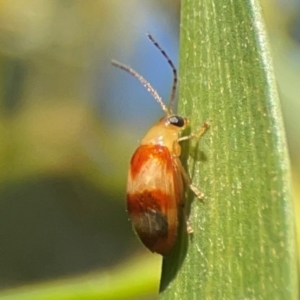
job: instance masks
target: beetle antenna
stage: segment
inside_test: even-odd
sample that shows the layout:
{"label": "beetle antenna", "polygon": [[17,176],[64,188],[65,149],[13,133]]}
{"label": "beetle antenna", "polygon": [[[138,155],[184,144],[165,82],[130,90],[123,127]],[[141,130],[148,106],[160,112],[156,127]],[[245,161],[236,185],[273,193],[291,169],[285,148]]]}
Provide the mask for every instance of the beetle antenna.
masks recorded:
{"label": "beetle antenna", "polygon": [[172,114],[172,109],[175,99],[176,95],[177,83],[178,79],[177,76],[177,72],[176,68],[171,60],[164,50],[161,47],[158,43],[152,36],[150,33],[147,33],[148,38],[149,38],[156,48],[158,48],[167,61],[170,66],[171,66],[173,73],[173,81],[172,90],[169,104],[168,109]]}
{"label": "beetle antenna", "polygon": [[160,105],[162,108],[166,113],[168,115],[172,114],[172,110],[168,110],[170,109],[166,106],[157,92],[146,79],[130,67],[120,63],[118,61],[112,60],[112,65],[121,69],[125,71],[133,76],[141,82],[141,83],[148,91]]}

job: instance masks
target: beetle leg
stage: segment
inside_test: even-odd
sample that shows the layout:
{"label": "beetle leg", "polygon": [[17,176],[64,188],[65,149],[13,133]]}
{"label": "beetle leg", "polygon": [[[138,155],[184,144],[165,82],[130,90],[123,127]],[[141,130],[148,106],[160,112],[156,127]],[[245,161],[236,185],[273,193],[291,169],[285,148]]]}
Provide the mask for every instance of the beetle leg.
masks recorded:
{"label": "beetle leg", "polygon": [[196,133],[193,133],[187,136],[180,137],[178,140],[178,142],[179,142],[191,139],[198,138],[204,134],[209,127],[210,126],[208,121],[204,122],[203,124]]}
{"label": "beetle leg", "polygon": [[183,178],[186,185],[191,189],[198,199],[203,199],[204,195],[197,187],[193,185],[189,176],[183,167],[182,165],[181,168],[181,173]]}

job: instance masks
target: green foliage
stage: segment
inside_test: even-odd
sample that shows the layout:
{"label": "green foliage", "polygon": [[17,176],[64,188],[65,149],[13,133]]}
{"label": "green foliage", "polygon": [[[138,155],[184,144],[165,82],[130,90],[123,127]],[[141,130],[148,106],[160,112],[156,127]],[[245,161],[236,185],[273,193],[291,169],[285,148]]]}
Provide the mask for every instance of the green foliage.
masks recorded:
{"label": "green foliage", "polygon": [[0,300],[93,300],[106,299],[119,300],[134,299],[137,297],[148,297],[153,291],[157,289],[158,273],[157,265],[151,257],[139,257],[141,258],[131,260],[114,269],[110,269],[106,272],[97,273],[93,273],[89,275],[80,277],[54,281],[37,285],[28,286],[0,293]]}
{"label": "green foliage", "polygon": [[[231,1],[183,0],[182,4],[181,19],[180,78],[180,112],[191,118],[191,127],[194,132],[205,120],[211,120],[211,127],[199,143],[194,141],[185,148],[190,152],[187,163],[195,185],[206,195],[203,202],[195,200],[191,204],[190,221],[195,233],[188,237],[182,228],[180,242],[170,257],[164,259],[160,299],[297,299],[297,272],[295,239],[290,182],[289,165],[280,108],[264,26],[259,5],[256,0]],[[195,199],[190,193],[188,199]]]}

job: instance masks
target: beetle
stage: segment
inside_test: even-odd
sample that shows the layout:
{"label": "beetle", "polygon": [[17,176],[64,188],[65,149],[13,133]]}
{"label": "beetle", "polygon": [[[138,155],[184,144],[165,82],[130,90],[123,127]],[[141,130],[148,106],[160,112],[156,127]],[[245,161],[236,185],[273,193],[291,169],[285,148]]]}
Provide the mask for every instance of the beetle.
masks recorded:
{"label": "beetle", "polygon": [[[140,145],[136,150],[131,158],[127,184],[127,210],[134,229],[142,242],[150,251],[158,253],[164,256],[169,254],[176,240],[178,228],[178,221],[182,214],[186,218],[183,211],[184,201],[184,187],[187,186],[193,191],[198,198],[202,198],[203,194],[193,185],[189,176],[183,167],[180,159],[181,149],[180,142],[200,137],[209,127],[209,123],[205,121],[196,133],[180,137],[180,133],[185,129],[188,124],[188,119],[175,114],[172,108],[176,97],[177,79],[177,71],[173,63],[166,53],[151,35],[147,34],[148,38],[162,54],[172,69],[173,73],[173,82],[169,105],[167,106],[157,92],[146,79],[130,67],[113,60],[112,64],[130,74],[140,81],[161,107],[165,114],[147,133],[141,141]],[[187,232],[190,233],[193,231],[187,220]]]}

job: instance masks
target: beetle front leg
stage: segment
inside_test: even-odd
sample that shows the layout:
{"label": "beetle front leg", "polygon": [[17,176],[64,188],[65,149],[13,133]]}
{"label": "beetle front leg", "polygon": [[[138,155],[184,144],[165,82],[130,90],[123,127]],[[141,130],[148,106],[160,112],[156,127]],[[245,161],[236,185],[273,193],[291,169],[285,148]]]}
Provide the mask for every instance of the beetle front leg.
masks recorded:
{"label": "beetle front leg", "polygon": [[180,137],[178,140],[178,142],[179,142],[192,139],[201,137],[207,130],[210,126],[209,122],[207,121],[203,123],[203,124],[196,133],[191,134],[187,136]]}

